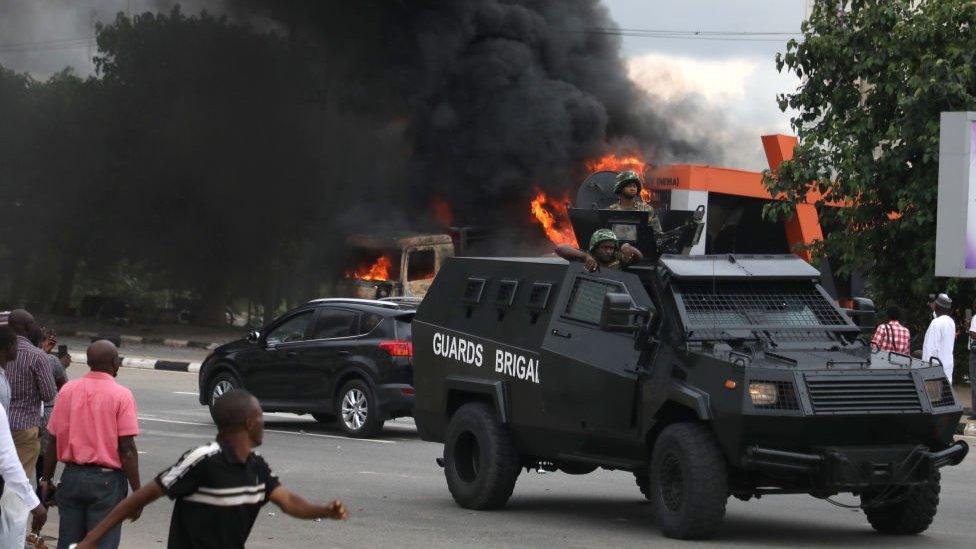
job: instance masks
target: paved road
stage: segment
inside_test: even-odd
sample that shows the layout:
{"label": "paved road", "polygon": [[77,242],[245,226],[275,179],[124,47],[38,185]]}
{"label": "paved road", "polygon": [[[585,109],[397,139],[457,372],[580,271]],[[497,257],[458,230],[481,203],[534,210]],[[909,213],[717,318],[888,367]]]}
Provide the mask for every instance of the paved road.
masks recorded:
{"label": "paved road", "polygon": [[[433,460],[441,453],[441,446],[420,441],[410,420],[389,421],[380,441],[362,441],[341,437],[336,431],[295,416],[268,414],[265,421],[268,431],[261,451],[286,486],[308,497],[324,501],[338,496],[346,502],[352,515],[348,523],[299,521],[286,516],[271,504],[264,508],[251,535],[249,547],[521,547],[642,547],[652,543],[660,547],[694,547],[703,544],[671,541],[662,537],[630,474],[600,471],[577,478],[560,473],[542,475],[523,473],[506,510],[474,513],[457,507],[450,498],[442,473]],[[874,534],[860,512],[839,508],[807,496],[775,496],[745,503],[732,499],[717,545],[786,547],[827,545],[976,547],[973,487],[976,482],[976,456],[970,455],[962,465],[943,470],[942,506],[932,528],[923,537],[890,538]],[[145,481],[175,460],[186,449],[209,441],[215,432],[205,408],[196,404],[196,376],[183,373],[122,369],[118,380],[133,389],[139,405],[142,433],[138,439],[141,465]],[[123,547],[140,548],[165,546],[171,503],[162,501],[147,509],[140,521],[124,526]]]}

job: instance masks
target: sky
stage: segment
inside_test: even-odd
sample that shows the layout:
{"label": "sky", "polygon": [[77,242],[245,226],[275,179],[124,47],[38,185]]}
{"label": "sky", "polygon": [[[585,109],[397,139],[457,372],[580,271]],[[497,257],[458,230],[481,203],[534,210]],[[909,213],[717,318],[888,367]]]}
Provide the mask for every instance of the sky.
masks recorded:
{"label": "sky", "polygon": [[[717,161],[728,167],[756,170],[767,167],[759,136],[770,133],[790,133],[788,116],[778,110],[775,94],[791,90],[799,83],[794,77],[777,73],[774,62],[775,53],[786,49],[784,41],[713,40],[623,36],[622,45],[630,76],[648,95],[648,100],[675,106],[675,112],[694,112],[694,116],[674,121],[681,133],[708,136],[723,153]],[[109,20],[118,12],[166,9],[175,2],[171,0],[0,0],[0,64],[14,70],[29,73],[41,80],[69,65],[84,76],[95,71],[91,59],[94,53],[93,22]],[[602,0],[621,29],[798,33],[806,8],[807,0]],[[195,12],[214,0],[180,0],[185,12]]]}
{"label": "sky", "polygon": [[[726,152],[723,160],[726,167],[757,170],[767,167],[760,140],[760,135],[774,133],[791,134],[788,114],[781,113],[776,102],[776,94],[792,91],[800,83],[794,76],[778,73],[775,66],[775,53],[785,51],[785,41],[706,40],[623,36],[623,48],[631,78],[649,94],[651,100],[676,101],[695,101],[699,108],[694,124],[721,143]],[[684,0],[680,2],[660,0],[603,0],[620,29],[798,33],[806,12],[807,0]]]}

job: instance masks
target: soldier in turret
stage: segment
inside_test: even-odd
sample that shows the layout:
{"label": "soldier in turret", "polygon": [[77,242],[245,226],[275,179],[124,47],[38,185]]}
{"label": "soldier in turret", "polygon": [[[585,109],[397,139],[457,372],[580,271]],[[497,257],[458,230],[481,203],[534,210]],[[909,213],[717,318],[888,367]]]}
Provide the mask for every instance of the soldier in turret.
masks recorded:
{"label": "soldier in turret", "polygon": [[579,261],[584,263],[584,268],[588,271],[593,272],[599,267],[619,270],[635,262],[642,260],[643,256],[639,250],[627,243],[620,244],[614,232],[609,229],[599,229],[592,234],[587,252],[566,244],[557,246],[554,252],[561,257],[570,261]]}
{"label": "soldier in turret", "polygon": [[648,226],[651,227],[655,234],[661,234],[663,231],[660,221],[653,207],[649,204],[643,201],[640,195],[641,187],[641,181],[638,175],[633,171],[622,171],[617,175],[614,189],[614,193],[618,196],[618,200],[607,208],[611,210],[648,211]]}

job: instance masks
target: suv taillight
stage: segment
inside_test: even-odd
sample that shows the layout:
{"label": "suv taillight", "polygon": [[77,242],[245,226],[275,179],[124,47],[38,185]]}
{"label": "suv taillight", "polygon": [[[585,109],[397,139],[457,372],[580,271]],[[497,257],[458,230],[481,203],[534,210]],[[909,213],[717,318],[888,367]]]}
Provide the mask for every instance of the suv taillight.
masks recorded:
{"label": "suv taillight", "polygon": [[407,340],[391,340],[389,341],[383,341],[378,344],[379,348],[385,351],[392,357],[412,357],[413,351],[412,346],[412,342]]}

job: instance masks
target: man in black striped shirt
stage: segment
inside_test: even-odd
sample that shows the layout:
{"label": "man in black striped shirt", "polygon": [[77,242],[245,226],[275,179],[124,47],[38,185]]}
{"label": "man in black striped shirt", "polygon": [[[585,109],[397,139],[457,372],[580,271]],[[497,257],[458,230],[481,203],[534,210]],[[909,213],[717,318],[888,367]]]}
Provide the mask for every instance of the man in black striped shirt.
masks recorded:
{"label": "man in black striped shirt", "polygon": [[97,541],[115,526],[164,494],[176,501],[172,515],[168,543],[170,549],[243,548],[260,509],[270,499],[287,514],[302,519],[329,518],[344,520],[348,516],[345,506],[337,500],[325,505],[313,504],[284,488],[265,461],[253,448],[261,444],[263,437],[263,413],[256,398],[244,390],[232,390],[215,402],[214,417],[218,428],[217,441],[188,451],[172,466],[123,501],[76,546],[80,549],[94,548]]}

